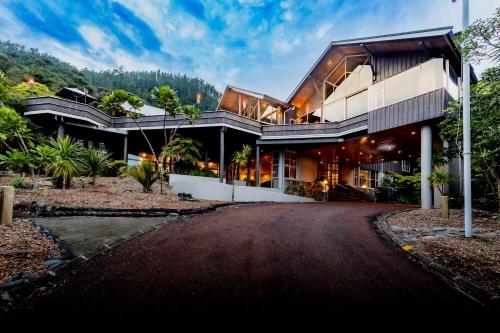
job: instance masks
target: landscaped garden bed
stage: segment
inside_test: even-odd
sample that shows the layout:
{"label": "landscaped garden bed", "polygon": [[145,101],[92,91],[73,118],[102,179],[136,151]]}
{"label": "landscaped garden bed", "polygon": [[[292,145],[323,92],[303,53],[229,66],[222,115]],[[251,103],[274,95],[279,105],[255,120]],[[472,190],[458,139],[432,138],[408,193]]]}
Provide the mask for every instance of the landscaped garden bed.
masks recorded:
{"label": "landscaped garden bed", "polygon": [[[144,193],[140,184],[130,177],[99,177],[96,185],[90,185],[88,178],[75,178],[70,189],[49,189],[45,196],[42,189],[32,190],[30,178],[25,178],[25,187],[15,189],[15,204],[17,208],[30,207],[34,205],[56,208],[68,209],[125,210],[160,210],[177,211],[207,208],[221,203],[220,201],[198,200],[187,200],[165,189],[164,183],[164,193],[159,195],[159,182],[154,184],[152,193]],[[0,185],[8,185],[14,177],[0,177]]]}
{"label": "landscaped garden bed", "polygon": [[415,210],[398,213],[391,216],[386,220],[396,235],[416,251],[488,291],[500,296],[500,223],[499,216],[495,214],[475,212],[473,219],[474,227],[473,232],[474,236],[469,239],[464,237],[463,211],[457,210],[451,210],[449,219],[442,218],[440,210],[435,209],[431,210]]}
{"label": "landscaped garden bed", "polygon": [[62,255],[61,250],[54,242],[41,233],[31,224],[25,220],[15,220],[12,224],[4,225],[0,225],[0,285],[10,283],[24,279],[32,279],[41,275],[50,268],[51,262]]}

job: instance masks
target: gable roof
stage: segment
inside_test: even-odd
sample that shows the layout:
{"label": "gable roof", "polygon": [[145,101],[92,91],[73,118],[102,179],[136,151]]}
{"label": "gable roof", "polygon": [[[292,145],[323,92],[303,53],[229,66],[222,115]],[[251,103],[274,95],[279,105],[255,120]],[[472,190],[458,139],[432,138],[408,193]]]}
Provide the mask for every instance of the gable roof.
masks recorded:
{"label": "gable roof", "polygon": [[[460,56],[452,40],[454,36],[451,26],[437,28],[373,36],[332,41],[286,100],[287,104],[291,104],[294,99],[305,84],[312,78],[320,79],[321,74],[325,72],[325,60],[330,57],[339,63],[346,55],[361,54],[368,52],[375,54],[406,51],[414,51],[424,48],[430,50],[439,50],[447,55],[453,61],[453,65],[456,68],[460,66]],[[424,44],[423,46],[419,43],[421,40]],[[335,66],[334,62],[331,67]]]}

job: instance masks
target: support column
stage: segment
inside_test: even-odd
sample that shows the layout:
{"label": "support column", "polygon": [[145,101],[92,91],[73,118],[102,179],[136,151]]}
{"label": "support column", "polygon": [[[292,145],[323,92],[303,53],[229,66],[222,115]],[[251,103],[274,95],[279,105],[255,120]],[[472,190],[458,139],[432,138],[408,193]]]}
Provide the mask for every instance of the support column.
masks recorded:
{"label": "support column", "polygon": [[208,176],[209,171],[208,164],[208,148],[209,147],[205,146],[204,153],[204,162],[205,162],[204,166],[204,170],[205,176]]}
{"label": "support column", "polygon": [[57,131],[57,138],[61,138],[64,137],[65,128],[64,127],[64,120],[62,116],[60,116],[58,117],[57,126],[58,124]]}
{"label": "support column", "polygon": [[284,154],[283,150],[281,150],[279,151],[278,170],[278,186],[280,189],[284,189]]}
{"label": "support column", "polygon": [[220,131],[220,149],[219,168],[219,179],[222,184],[224,181],[225,171],[224,173],[225,168],[224,163],[224,153],[225,144],[224,142],[225,138],[225,134],[226,128],[222,127]]}
{"label": "support column", "polygon": [[431,183],[429,179],[432,171],[432,128],[428,125],[424,125],[421,129],[421,209],[428,209],[432,208],[432,190]]}
{"label": "support column", "polygon": [[260,187],[260,146],[258,145],[256,145],[256,156],[255,167],[256,177],[255,175],[256,183],[256,187]]}
{"label": "support column", "polygon": [[124,135],[123,150],[123,160],[127,162],[128,164],[128,134],[126,134]]}

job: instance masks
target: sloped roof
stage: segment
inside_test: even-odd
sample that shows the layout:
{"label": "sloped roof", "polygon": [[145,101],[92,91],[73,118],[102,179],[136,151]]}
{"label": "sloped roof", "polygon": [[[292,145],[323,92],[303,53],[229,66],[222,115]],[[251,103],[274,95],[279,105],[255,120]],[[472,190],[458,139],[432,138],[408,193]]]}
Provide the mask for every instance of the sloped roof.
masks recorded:
{"label": "sloped roof", "polygon": [[268,104],[277,107],[279,106],[285,109],[289,107],[288,104],[278,99],[265,94],[260,93],[240,88],[228,85],[227,85],[222,97],[216,110],[224,109],[227,103],[231,104],[230,100],[235,98],[239,94],[259,99]]}
{"label": "sloped roof", "polygon": [[[452,41],[453,35],[452,26],[390,34],[381,35],[332,41],[286,100],[286,103],[291,104],[297,95],[307,82],[313,77],[319,79],[327,72],[329,67],[333,67],[347,55],[360,54],[366,53],[367,48],[372,54],[405,51],[414,51],[423,48],[418,42],[425,41],[425,48],[431,50],[439,50],[447,55],[455,67],[460,67],[460,56]],[[327,58],[329,61],[327,66]]]}

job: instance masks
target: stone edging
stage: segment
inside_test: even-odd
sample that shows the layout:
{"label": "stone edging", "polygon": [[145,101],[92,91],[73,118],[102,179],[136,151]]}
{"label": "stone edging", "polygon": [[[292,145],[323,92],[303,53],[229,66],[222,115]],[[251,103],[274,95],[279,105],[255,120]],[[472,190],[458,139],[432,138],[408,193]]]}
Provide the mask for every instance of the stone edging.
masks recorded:
{"label": "stone edging", "polygon": [[428,270],[435,274],[455,289],[481,305],[493,308],[500,308],[500,297],[467,280],[463,277],[455,273],[443,266],[437,263],[430,258],[421,254],[415,250],[400,238],[396,234],[390,227],[387,222],[388,217],[408,210],[400,210],[392,212],[385,213],[376,217],[375,222],[376,226],[399,248],[408,255],[412,259],[423,265]]}
{"label": "stone edging", "polygon": [[[43,276],[20,279],[4,284],[0,284],[0,302],[11,303],[15,301],[11,296],[29,292],[38,286],[45,284],[55,279],[55,277],[73,269],[80,264],[102,254],[106,251],[144,234],[157,229],[174,221],[165,221],[157,225],[144,229],[139,230],[127,237],[121,237],[112,242],[104,244],[99,250],[93,253],[88,257],[81,255],[74,257],[66,246],[61,242],[59,238],[48,229],[30,219],[29,223],[33,225],[40,233],[48,238],[56,244],[61,250],[63,255],[61,256],[60,263],[48,269]],[[228,206],[234,206],[251,205],[256,203],[244,203],[228,202],[201,208],[181,210],[173,212],[163,211],[154,211],[150,212],[146,211],[139,215],[134,215],[137,211],[124,211],[126,210],[110,211],[100,210],[101,214],[91,216],[123,216],[130,217],[139,216],[143,217],[174,216],[180,216],[176,221],[186,219],[195,215],[204,213]],[[90,209],[88,214],[81,214],[82,210],[77,210],[78,214],[73,214],[73,216],[90,216]],[[66,214],[62,216],[68,216],[71,214]]]}
{"label": "stone edging", "polygon": [[29,206],[25,205],[16,205],[14,208],[17,216],[18,214],[24,212],[28,212],[30,217],[47,217],[70,216],[91,216],[114,217],[155,217],[168,216],[173,214],[184,215],[188,215],[204,213],[221,207],[238,204],[242,204],[237,202],[225,202],[204,207],[188,209],[120,209],[98,208],[85,208],[63,207],[58,207],[47,205],[39,205],[35,203]]}

